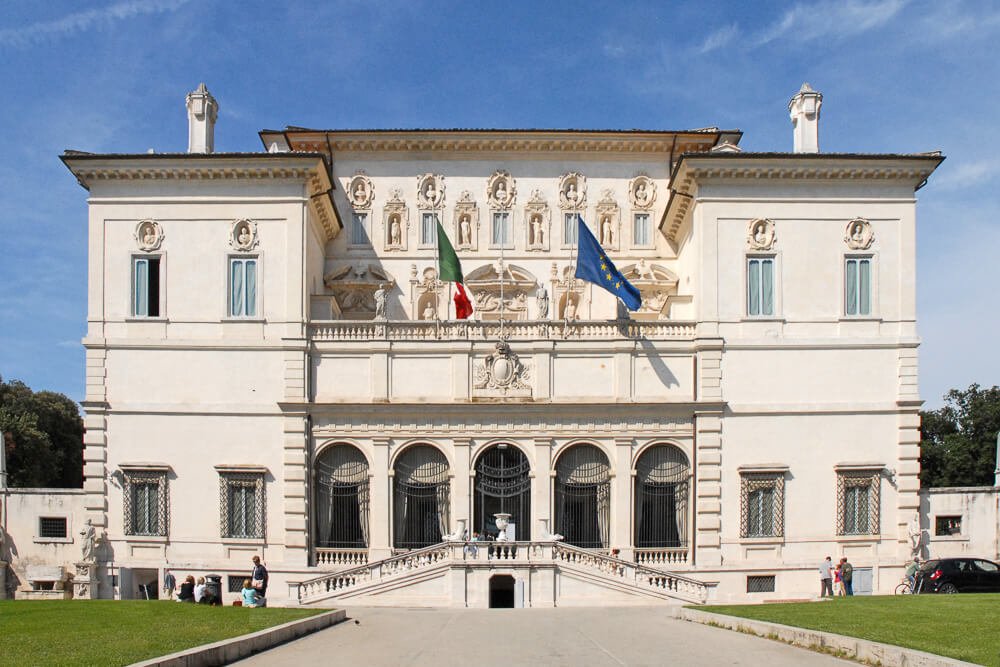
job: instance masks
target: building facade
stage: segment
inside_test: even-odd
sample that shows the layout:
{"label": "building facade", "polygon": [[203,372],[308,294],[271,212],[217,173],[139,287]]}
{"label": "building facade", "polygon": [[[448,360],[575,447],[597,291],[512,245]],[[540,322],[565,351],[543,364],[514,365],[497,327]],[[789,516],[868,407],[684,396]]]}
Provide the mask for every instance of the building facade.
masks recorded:
{"label": "building facade", "polygon": [[[806,86],[790,101],[795,151],[748,154],[734,131],[262,130],[262,153],[213,153],[216,102],[203,86],[189,95],[189,154],[66,154],[62,158],[89,195],[85,515],[106,534],[100,551],[101,596],[133,597],[139,583],[164,570],[241,575],[255,553],[269,565],[274,603],[425,604],[483,606],[512,587],[525,606],[811,596],[817,587],[816,565],[825,555],[847,556],[857,567],[860,590],[891,591],[913,549],[913,525],[919,510],[919,407],[915,297],[915,194],[943,158],[938,154],[823,154],[817,150],[820,95]],[[641,309],[627,314],[606,291],[574,278],[577,215],[584,219],[610,258],[643,295]],[[475,311],[469,320],[455,320],[454,285],[438,277],[438,224],[446,232],[462,263]],[[510,543],[496,543],[498,514],[508,516]],[[487,544],[464,542],[476,532]]]}

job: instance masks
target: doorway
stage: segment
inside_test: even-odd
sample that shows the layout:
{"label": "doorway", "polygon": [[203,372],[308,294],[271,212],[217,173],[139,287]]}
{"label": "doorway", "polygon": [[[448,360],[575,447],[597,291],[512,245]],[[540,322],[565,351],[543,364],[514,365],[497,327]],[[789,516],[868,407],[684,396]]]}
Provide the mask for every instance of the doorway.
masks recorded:
{"label": "doorway", "polygon": [[493,575],[489,581],[489,608],[514,608],[515,588],[515,581],[512,575]]}

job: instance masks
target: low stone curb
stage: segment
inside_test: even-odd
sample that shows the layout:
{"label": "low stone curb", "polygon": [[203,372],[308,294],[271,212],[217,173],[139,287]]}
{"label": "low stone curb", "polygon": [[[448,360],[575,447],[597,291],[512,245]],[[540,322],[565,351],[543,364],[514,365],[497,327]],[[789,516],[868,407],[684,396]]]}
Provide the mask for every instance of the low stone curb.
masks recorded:
{"label": "low stone curb", "polygon": [[685,620],[742,632],[791,644],[800,647],[822,652],[872,665],[887,667],[975,667],[975,663],[966,662],[912,649],[831,633],[713,613],[699,609],[681,608],[678,612],[678,617]]}
{"label": "low stone curb", "polygon": [[131,667],[212,667],[227,664],[286,642],[344,621],[346,617],[346,610],[335,610],[265,629],[260,631],[197,647],[133,664]]}

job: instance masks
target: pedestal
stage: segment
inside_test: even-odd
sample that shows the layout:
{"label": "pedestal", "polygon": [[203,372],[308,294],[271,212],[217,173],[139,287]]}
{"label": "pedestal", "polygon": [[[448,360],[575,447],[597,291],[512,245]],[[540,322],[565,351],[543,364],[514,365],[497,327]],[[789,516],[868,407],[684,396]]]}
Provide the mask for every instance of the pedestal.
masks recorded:
{"label": "pedestal", "polygon": [[79,562],[75,564],[76,570],[76,574],[72,581],[74,597],[74,599],[98,599],[98,594],[99,582],[97,574],[97,567],[95,562]]}

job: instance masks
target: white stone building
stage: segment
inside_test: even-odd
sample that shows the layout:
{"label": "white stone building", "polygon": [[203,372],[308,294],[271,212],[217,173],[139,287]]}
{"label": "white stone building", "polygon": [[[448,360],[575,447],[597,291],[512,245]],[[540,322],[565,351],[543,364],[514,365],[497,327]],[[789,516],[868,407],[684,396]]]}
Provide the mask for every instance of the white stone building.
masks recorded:
{"label": "white stone building", "polygon": [[[251,555],[260,554],[271,571],[271,603],[487,605],[491,602],[538,606],[803,597],[816,594],[818,560],[844,554],[856,565],[858,590],[891,591],[911,550],[909,525],[920,508],[915,266],[916,194],[943,158],[938,154],[826,154],[818,151],[819,95],[806,86],[790,100],[795,152],[743,153],[739,131],[371,130],[264,130],[261,153],[213,153],[216,102],[203,86],[188,96],[191,150],[185,154],[66,154],[63,160],[89,194],[89,262],[85,514],[107,533],[100,557],[103,597],[128,597],[164,571],[246,575]],[[576,214],[588,223],[611,258],[644,295],[641,310],[624,316],[609,293],[574,278]],[[436,225],[439,220],[458,252],[477,310],[469,321],[454,320],[453,284],[437,280]],[[497,534],[496,513],[509,513],[513,543],[463,544],[461,533]]]}

